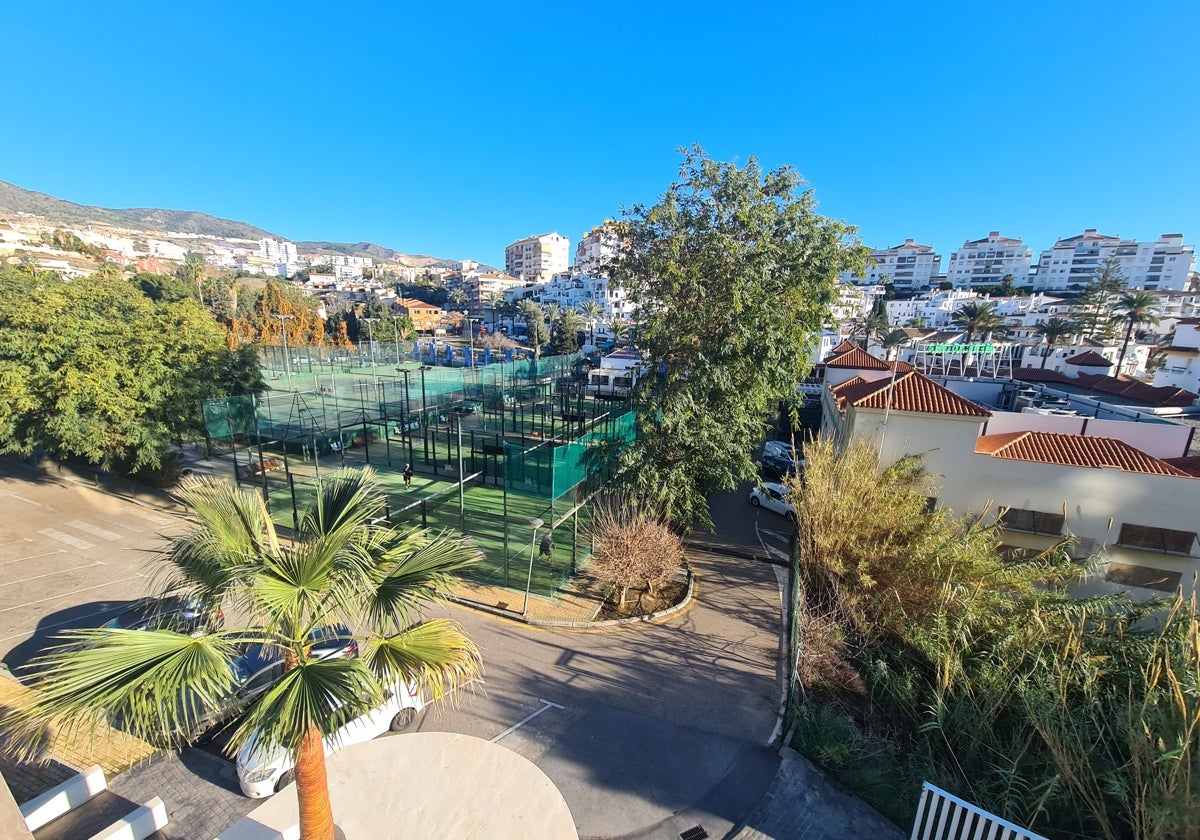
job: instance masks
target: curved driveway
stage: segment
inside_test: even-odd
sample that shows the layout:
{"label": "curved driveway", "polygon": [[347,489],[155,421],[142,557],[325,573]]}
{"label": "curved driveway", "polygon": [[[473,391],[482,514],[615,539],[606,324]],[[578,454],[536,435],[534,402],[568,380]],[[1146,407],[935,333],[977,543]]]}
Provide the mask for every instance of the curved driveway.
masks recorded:
{"label": "curved driveway", "polygon": [[779,701],[780,588],[773,565],[692,550],[699,588],[690,608],[666,623],[602,632],[569,632],[532,628],[455,607],[450,610],[482,647],[486,666],[485,686],[460,698],[457,707],[429,712],[421,729],[459,732],[495,739],[536,763],[559,787],[572,810],[581,838],[675,838],[698,825],[711,837],[721,837],[750,811],[769,785],[779,760],[766,745],[774,732]]}

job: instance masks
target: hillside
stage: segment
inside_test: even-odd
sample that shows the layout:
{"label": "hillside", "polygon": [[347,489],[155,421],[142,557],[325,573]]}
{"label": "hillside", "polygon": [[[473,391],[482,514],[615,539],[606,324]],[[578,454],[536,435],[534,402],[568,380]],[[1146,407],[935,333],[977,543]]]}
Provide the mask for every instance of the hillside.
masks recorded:
{"label": "hillside", "polygon": [[[459,261],[418,254],[405,254],[371,242],[343,243],[320,241],[300,241],[295,243],[300,253],[329,252],[351,256],[369,256],[378,261],[392,262],[407,266],[419,268],[439,267],[453,269]],[[484,270],[496,270],[487,266],[483,266]]]}
{"label": "hillside", "polygon": [[27,190],[0,180],[0,212],[27,213],[42,217],[53,223],[70,224],[102,223],[131,230],[188,233],[223,238],[247,239],[278,238],[273,234],[246,223],[222,219],[194,211],[182,211],[147,208],[113,209],[80,205],[41,193]]}

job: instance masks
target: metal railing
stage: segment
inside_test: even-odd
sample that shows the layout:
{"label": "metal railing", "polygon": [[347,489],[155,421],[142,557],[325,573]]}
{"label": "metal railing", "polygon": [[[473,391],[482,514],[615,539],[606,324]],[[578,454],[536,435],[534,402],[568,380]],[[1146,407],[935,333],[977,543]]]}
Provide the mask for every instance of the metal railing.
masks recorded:
{"label": "metal railing", "polygon": [[925,781],[923,788],[910,840],[1047,840],[1045,838],[989,813]]}

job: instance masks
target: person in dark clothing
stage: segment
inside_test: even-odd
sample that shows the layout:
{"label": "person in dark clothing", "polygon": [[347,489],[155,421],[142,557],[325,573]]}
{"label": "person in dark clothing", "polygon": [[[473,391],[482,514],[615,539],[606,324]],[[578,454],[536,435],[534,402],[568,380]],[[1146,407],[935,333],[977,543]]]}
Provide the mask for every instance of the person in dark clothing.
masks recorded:
{"label": "person in dark clothing", "polygon": [[539,554],[541,558],[546,559],[552,566],[553,562],[553,551],[554,547],[551,530],[547,530],[543,536],[540,543]]}
{"label": "person in dark clothing", "polygon": [[411,489],[411,484],[413,476],[413,469],[411,463],[406,463],[402,473],[406,489]]}

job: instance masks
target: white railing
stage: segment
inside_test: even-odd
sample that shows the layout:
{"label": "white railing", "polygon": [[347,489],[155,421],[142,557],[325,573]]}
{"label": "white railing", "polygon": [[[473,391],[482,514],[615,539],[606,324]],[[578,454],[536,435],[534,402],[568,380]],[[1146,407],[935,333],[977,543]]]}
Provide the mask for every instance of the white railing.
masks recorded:
{"label": "white railing", "polygon": [[925,781],[910,840],[1047,840],[1045,838],[989,813]]}

